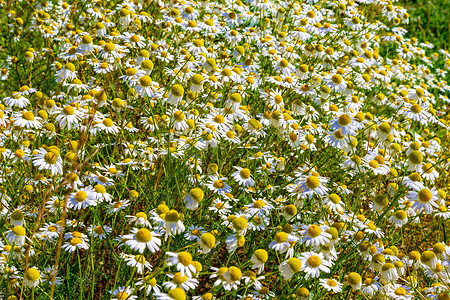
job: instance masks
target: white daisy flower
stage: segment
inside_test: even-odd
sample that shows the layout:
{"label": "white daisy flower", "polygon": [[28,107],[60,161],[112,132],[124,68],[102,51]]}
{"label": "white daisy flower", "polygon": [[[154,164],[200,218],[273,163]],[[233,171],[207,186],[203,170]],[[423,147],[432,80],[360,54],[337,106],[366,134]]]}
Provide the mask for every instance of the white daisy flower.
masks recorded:
{"label": "white daisy flower", "polygon": [[14,118],[13,117],[14,122],[14,126],[15,125],[22,128],[33,129],[38,129],[42,127],[42,123],[39,121],[43,120],[39,117],[35,117],[33,113],[30,111],[23,111],[21,114]]}
{"label": "white daisy flower", "polygon": [[296,273],[300,272],[302,268],[302,264],[301,260],[295,257],[293,257],[281,263],[278,268],[281,273],[281,274],[285,280],[288,280],[292,278]]}
{"label": "white daisy flower", "polygon": [[331,291],[335,293],[338,293],[342,291],[343,284],[341,283],[340,283],[334,279],[319,279],[320,285],[326,289],[327,291]]}
{"label": "white daisy flower", "polygon": [[302,239],[302,243],[305,243],[307,247],[308,246],[321,246],[329,244],[332,237],[331,234],[327,233],[326,230],[327,228],[328,230],[328,226],[324,225],[321,226],[313,224],[311,225],[304,225],[302,226],[304,230],[302,233],[303,237]]}
{"label": "white daisy flower", "polygon": [[166,274],[166,275],[173,280],[166,282],[165,281],[162,285],[167,288],[170,289],[181,288],[186,291],[187,291],[191,289],[195,290],[199,283],[197,279],[186,276],[188,275],[183,275],[182,276],[180,272],[178,272],[174,274]]}
{"label": "white daisy flower", "polygon": [[171,257],[166,260],[167,261],[167,265],[170,266],[176,265],[177,270],[180,272],[181,276],[182,277],[186,275],[191,279],[196,272],[195,266],[192,264],[193,260],[192,255],[188,252],[181,252],[177,253],[171,252],[167,252],[165,253]]}
{"label": "white daisy flower", "polygon": [[77,210],[84,209],[88,207],[89,206],[94,205],[97,203],[95,195],[93,192],[93,188],[89,186],[88,186],[76,192],[72,193],[69,197],[67,204],[68,207]]}
{"label": "white daisy flower", "polygon": [[434,187],[431,189],[424,187],[420,189],[416,189],[412,191],[409,191],[407,196],[410,201],[413,202],[412,207],[417,213],[421,213],[423,210],[427,214],[431,214],[433,211],[433,207],[437,208],[439,206],[436,202],[438,199],[438,193]]}
{"label": "white daisy flower", "polygon": [[123,253],[121,255],[124,260],[126,261],[127,265],[131,267],[136,268],[138,274],[142,274],[147,270],[151,271],[152,267],[150,263],[146,260],[145,256],[141,254],[135,255],[131,255]]}
{"label": "white daisy flower", "polygon": [[278,232],[275,236],[273,241],[269,244],[269,248],[281,252],[279,253],[284,253],[289,250],[290,246],[291,248],[291,243],[295,243],[299,240],[298,238],[292,235],[282,231],[283,232]]}
{"label": "white daisy flower", "polygon": [[236,166],[234,167],[237,171],[236,170],[232,175],[232,176],[238,184],[242,185],[245,187],[254,186],[255,183],[251,176],[251,172],[248,168],[244,168]]}
{"label": "white daisy flower", "polygon": [[306,278],[313,277],[319,277],[321,272],[329,273],[332,265],[330,261],[326,261],[322,253],[309,252],[305,252],[301,254],[300,259],[302,263],[302,268],[300,269],[306,273]]}
{"label": "white daisy flower", "polygon": [[62,159],[59,155],[58,151],[48,151],[42,148],[38,150],[38,152],[33,157],[33,165],[38,167],[39,170],[50,170],[53,176],[58,175],[62,175],[63,173]]}
{"label": "white daisy flower", "polygon": [[133,228],[130,234],[124,236],[123,238],[127,241],[124,243],[132,249],[143,253],[147,247],[152,253],[158,252],[161,245],[161,240],[158,238],[159,234],[155,232],[152,232],[146,228]]}

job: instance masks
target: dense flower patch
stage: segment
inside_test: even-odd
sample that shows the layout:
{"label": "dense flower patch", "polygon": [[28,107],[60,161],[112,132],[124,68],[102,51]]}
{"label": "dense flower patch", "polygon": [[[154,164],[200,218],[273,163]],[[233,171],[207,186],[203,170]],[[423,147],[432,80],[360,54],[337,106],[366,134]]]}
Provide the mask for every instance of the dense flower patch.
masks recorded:
{"label": "dense flower patch", "polygon": [[161,300],[210,299],[439,299],[450,299],[449,188],[450,146],[447,71],[450,67],[450,53],[407,36],[408,12],[390,1],[257,0],[241,1],[19,1],[1,1],[0,99],[0,231],[0,290],[2,299],[156,299]]}

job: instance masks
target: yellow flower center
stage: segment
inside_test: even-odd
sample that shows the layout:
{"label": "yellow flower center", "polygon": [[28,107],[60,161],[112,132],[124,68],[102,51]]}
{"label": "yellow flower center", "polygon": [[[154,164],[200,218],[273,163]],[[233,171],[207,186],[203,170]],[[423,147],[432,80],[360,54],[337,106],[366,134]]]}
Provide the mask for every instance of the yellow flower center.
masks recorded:
{"label": "yellow flower center", "polygon": [[68,105],[64,107],[63,112],[66,115],[74,115],[75,112],[73,107],[69,105]]}
{"label": "yellow flower center", "polygon": [[113,52],[115,50],[115,46],[114,43],[106,43],[104,46],[104,51],[107,52]]}
{"label": "yellow flower center", "polygon": [[180,272],[176,272],[172,280],[175,284],[179,285],[186,282],[188,279],[189,278],[185,275],[183,276],[182,277]]}
{"label": "yellow flower center", "polygon": [[411,152],[408,157],[410,161],[411,162],[416,165],[417,165],[423,162],[423,157],[422,153],[417,150],[415,150]]}
{"label": "yellow flower center", "polygon": [[253,205],[254,208],[258,208],[258,209],[263,207],[267,204],[262,200],[258,200],[254,202]]}
{"label": "yellow flower center", "polygon": [[397,288],[394,292],[395,294],[401,296],[405,296],[406,294],[406,290],[402,287]]}
{"label": "yellow flower center", "polygon": [[296,273],[300,271],[301,267],[301,263],[300,259],[293,257],[288,260],[287,263],[293,272]]}
{"label": "yellow flower center", "polygon": [[315,176],[309,176],[306,180],[306,187],[310,189],[316,189],[320,184],[319,179]]}
{"label": "yellow flower center", "polygon": [[170,210],[170,211],[166,213],[165,217],[165,221],[175,223],[179,221],[179,215],[177,211],[175,210]]}
{"label": "yellow flower center", "polygon": [[251,174],[250,170],[247,168],[243,168],[240,172],[240,176],[244,179],[249,179]]}
{"label": "yellow flower center", "polygon": [[184,95],[184,88],[179,84],[175,84],[171,89],[171,94],[176,97],[180,97]]}
{"label": "yellow flower center", "polygon": [[77,202],[81,202],[85,201],[87,197],[87,193],[83,191],[78,191],[75,195],[75,199]]}
{"label": "yellow flower center", "polygon": [[174,114],[174,119],[179,122],[183,122],[181,121],[185,120],[185,114],[181,111],[176,111]]}
{"label": "yellow flower center", "polygon": [[407,216],[406,212],[402,210],[398,210],[395,214],[395,217],[400,220],[404,220]]}
{"label": "yellow flower center", "polygon": [[350,116],[346,114],[342,114],[338,119],[338,124],[341,126],[346,126],[350,124],[351,122],[351,118]]}
{"label": "yellow flower center", "polygon": [[190,191],[190,195],[195,201],[199,202],[203,200],[204,196],[204,192],[199,188],[195,188]]}
{"label": "yellow flower center", "polygon": [[101,225],[97,226],[94,228],[94,232],[99,235],[105,234],[105,232],[101,226],[99,226]]}
{"label": "yellow flower center", "polygon": [[248,222],[244,217],[241,217],[233,219],[232,224],[233,222],[233,226],[237,231],[241,231],[247,228],[248,226]]}
{"label": "yellow flower center", "polygon": [[358,273],[352,272],[348,275],[347,279],[348,283],[352,285],[355,285],[361,282],[362,281],[361,277]]}
{"label": "yellow flower center", "polygon": [[70,243],[72,246],[76,246],[82,243],[82,240],[79,238],[75,238],[71,239]]}
{"label": "yellow flower center", "polygon": [[343,80],[341,75],[337,74],[336,74],[331,77],[331,81],[336,85],[337,85],[341,84]]}
{"label": "yellow flower center", "polygon": [[254,252],[254,254],[255,256],[259,262],[263,263],[267,262],[268,258],[268,254],[266,250],[262,249],[259,249]]}
{"label": "yellow flower center", "polygon": [[201,235],[201,242],[209,248],[213,248],[215,245],[215,241],[216,243],[215,237],[210,233],[205,233]]}
{"label": "yellow flower center", "polygon": [[146,260],[144,256],[142,255],[136,255],[134,258],[135,261],[141,264],[145,264]]}
{"label": "yellow flower center", "polygon": [[321,228],[319,226],[315,225],[311,225],[308,229],[307,232],[308,236],[313,237],[313,238],[316,237],[320,236],[321,232]]}
{"label": "yellow flower center", "polygon": [[40,277],[40,271],[35,268],[28,268],[26,272],[25,273],[25,278],[30,281],[37,281]]}
{"label": "yellow flower center", "polygon": [[136,218],[140,219],[138,218],[142,218],[147,221],[147,214],[143,212],[138,212],[137,214],[136,212],[136,216],[135,214]]}
{"label": "yellow flower center", "polygon": [[231,267],[230,267],[228,271],[230,276],[230,278],[232,281],[236,281],[240,280],[242,276],[242,271],[238,268],[233,266]]}
{"label": "yellow flower center", "polygon": [[145,228],[141,228],[135,235],[135,237],[137,241],[142,243],[146,243],[152,240],[152,236],[151,232],[147,229]]}
{"label": "yellow flower center", "polygon": [[171,290],[168,292],[168,295],[171,299],[176,300],[186,300],[186,294],[184,290],[180,288],[176,288]]}
{"label": "yellow flower center", "polygon": [[328,285],[332,287],[336,287],[337,286],[337,282],[335,280],[331,279],[330,278],[327,282]]}
{"label": "yellow flower center", "polygon": [[120,291],[122,292],[118,292],[116,296],[117,299],[120,300],[124,300],[128,299],[129,295],[124,291]]}
{"label": "yellow flower center", "polygon": [[188,252],[180,252],[178,255],[178,261],[185,266],[190,266],[188,265],[192,264],[193,259],[191,254]]}
{"label": "yellow flower center", "polygon": [[136,43],[140,41],[140,40],[139,36],[135,35],[133,35],[130,39],[130,41]]}
{"label": "yellow flower center", "polygon": [[275,238],[274,238],[277,243],[284,243],[286,242],[288,238],[288,234],[284,232],[278,232],[275,236]]}
{"label": "yellow flower center", "polygon": [[152,83],[152,78],[151,80],[150,76],[146,75],[139,78],[139,82],[142,87],[149,87]]}
{"label": "yellow flower center", "polygon": [[26,232],[25,228],[22,226],[18,225],[14,227],[13,226],[12,232],[14,235],[19,236],[25,236]]}
{"label": "yellow flower center", "polygon": [[107,127],[111,127],[113,126],[113,122],[110,118],[106,118],[102,121],[103,125],[105,125]]}
{"label": "yellow flower center", "polygon": [[412,110],[410,111],[416,114],[419,114],[422,110],[421,106],[417,104],[413,104],[410,109]]}
{"label": "yellow flower center", "polygon": [[20,221],[24,219],[23,213],[19,210],[15,210],[11,215],[11,219],[15,220],[16,221]]}
{"label": "yellow flower center", "polygon": [[376,169],[380,166],[379,165],[378,161],[374,160],[372,160],[369,162],[369,166],[374,169]]}
{"label": "yellow flower center", "polygon": [[418,193],[418,197],[419,201],[423,202],[424,203],[428,203],[432,198],[432,194],[430,190],[426,188],[422,188]]}
{"label": "yellow flower center", "polygon": [[22,115],[24,119],[30,121],[34,121],[34,116],[32,112],[28,111],[27,111],[22,114]]}

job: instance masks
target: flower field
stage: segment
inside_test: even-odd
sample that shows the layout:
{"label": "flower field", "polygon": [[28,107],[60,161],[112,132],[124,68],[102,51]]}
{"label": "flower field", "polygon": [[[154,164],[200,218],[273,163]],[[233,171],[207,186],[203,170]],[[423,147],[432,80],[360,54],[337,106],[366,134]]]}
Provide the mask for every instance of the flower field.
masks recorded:
{"label": "flower field", "polygon": [[[377,0],[249,0],[197,1],[173,0],[99,1],[69,0],[63,1],[1,0],[0,8],[0,299],[210,300],[217,299],[395,299],[450,300],[450,180],[449,87],[450,53],[408,33],[410,14],[396,2]],[[421,37],[428,23],[421,18]],[[436,29],[442,24],[430,21]]]}

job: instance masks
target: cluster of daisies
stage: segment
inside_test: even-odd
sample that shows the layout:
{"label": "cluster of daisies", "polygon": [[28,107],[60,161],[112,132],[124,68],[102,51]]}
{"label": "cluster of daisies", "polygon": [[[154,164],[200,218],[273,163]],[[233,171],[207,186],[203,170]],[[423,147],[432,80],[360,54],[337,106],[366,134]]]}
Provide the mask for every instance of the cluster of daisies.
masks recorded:
{"label": "cluster of daisies", "polygon": [[316,299],[328,297],[343,299],[450,299],[449,181],[450,151],[449,77],[450,53],[408,36],[402,25],[408,23],[408,11],[389,0],[298,0],[190,1],[186,0],[90,1],[16,1],[0,2],[3,43],[0,53],[0,233],[0,299],[92,297],[106,299],[208,300],[219,299]]}

